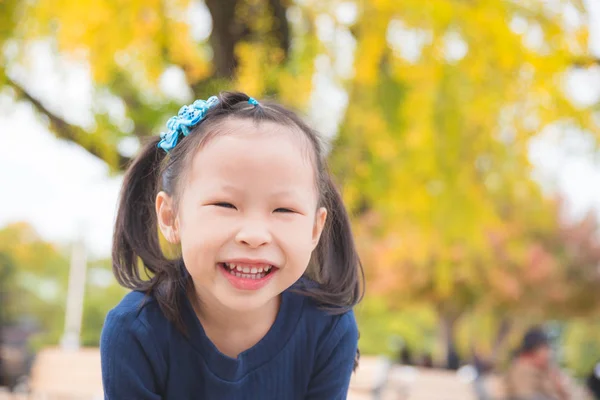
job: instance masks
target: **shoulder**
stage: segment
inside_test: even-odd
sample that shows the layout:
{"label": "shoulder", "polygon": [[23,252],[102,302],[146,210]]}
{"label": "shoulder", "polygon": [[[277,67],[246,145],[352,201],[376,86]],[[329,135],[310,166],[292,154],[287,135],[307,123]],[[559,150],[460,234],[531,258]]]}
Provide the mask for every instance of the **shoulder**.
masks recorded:
{"label": "shoulder", "polygon": [[354,330],[358,331],[354,313],[352,309],[345,311],[337,309],[332,309],[324,308],[312,299],[307,297],[304,302],[304,307],[303,312],[304,316],[312,325],[320,327],[325,330],[330,332],[341,333]]}
{"label": "shoulder", "polygon": [[165,332],[166,320],[162,315],[155,299],[140,292],[130,292],[107,315],[101,336],[100,349],[103,384],[110,398],[117,397],[121,398],[126,393],[136,393],[126,398],[149,398],[147,393],[156,393],[157,389],[164,381],[167,371],[165,344],[169,338],[160,332]]}
{"label": "shoulder", "polygon": [[107,314],[102,332],[101,343],[105,347],[119,342],[132,340],[143,341],[150,340],[156,333],[156,328],[166,325],[166,319],[163,315],[154,297],[138,291],[131,291]]}
{"label": "shoulder", "polygon": [[148,307],[150,304],[155,302],[154,297],[139,291],[131,291],[124,296],[121,300],[109,313],[120,318],[136,318],[144,307]]}
{"label": "shoulder", "polygon": [[[301,323],[308,328],[306,331],[317,337],[320,344],[336,345],[343,339],[351,343],[358,341],[358,329],[354,313],[352,309],[345,311],[337,309],[326,308],[320,305],[312,298],[299,292],[294,292],[293,295],[303,297],[303,306],[302,310]],[[303,287],[311,288],[318,285],[316,282],[303,278],[300,285],[295,287],[301,291]]]}
{"label": "shoulder", "polygon": [[[121,301],[107,314],[106,323],[116,323],[121,325],[126,324],[131,324],[139,320],[143,320],[154,314],[158,311],[158,305],[153,296],[137,291],[132,291],[125,295]],[[107,327],[105,323],[105,329]]]}
{"label": "shoulder", "polygon": [[322,311],[317,308],[313,314],[313,321],[321,322],[322,330],[319,336],[319,347],[324,348],[336,348],[340,346],[354,348],[356,349],[359,335],[358,329],[353,310],[347,311],[341,314],[331,314],[326,311]]}
{"label": "shoulder", "polygon": [[[359,333],[353,310],[344,311],[339,309],[325,309],[310,297],[300,293],[294,295],[304,297],[300,321],[299,334],[303,336],[302,342],[307,344],[307,347],[312,349],[314,356],[313,362],[314,368],[313,372],[318,375],[323,373],[331,379],[330,385],[336,378],[331,377],[327,371],[332,368],[338,371],[331,376],[341,377],[346,375],[340,371],[348,371],[348,378],[354,365],[358,346]],[[341,384],[347,387],[346,383]]]}

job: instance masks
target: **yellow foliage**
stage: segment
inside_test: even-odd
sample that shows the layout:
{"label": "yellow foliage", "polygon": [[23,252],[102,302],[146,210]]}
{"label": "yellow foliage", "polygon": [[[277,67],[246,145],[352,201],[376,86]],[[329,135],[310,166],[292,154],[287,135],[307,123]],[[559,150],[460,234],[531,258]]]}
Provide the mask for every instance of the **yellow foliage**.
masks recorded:
{"label": "yellow foliage", "polygon": [[236,49],[236,54],[238,57],[239,62],[236,87],[240,90],[251,94],[256,97],[260,97],[264,94],[266,86],[266,80],[256,79],[262,72],[267,54],[268,54],[268,49],[261,47],[257,48],[248,43],[239,43]]}
{"label": "yellow foliage", "polygon": [[[493,0],[475,5],[453,0],[438,0],[430,2],[410,1],[402,2],[382,1],[363,3],[356,29],[358,33],[354,80],[349,83],[350,105],[333,153],[332,163],[337,173],[344,178],[344,196],[352,210],[366,205],[379,215],[379,223],[375,228],[368,219],[355,221],[358,242],[370,243],[360,248],[368,266],[376,270],[368,274],[373,290],[393,293],[396,297],[421,296],[441,302],[454,301],[468,308],[468,301],[454,299],[479,287],[488,287],[501,298],[513,300],[522,294],[521,278],[539,279],[553,269],[525,275],[495,259],[495,246],[489,235],[505,232],[512,236],[504,243],[511,265],[528,267],[529,230],[508,228],[515,224],[530,229],[550,229],[544,221],[552,220],[555,209],[545,200],[530,176],[531,170],[527,152],[529,140],[543,127],[562,119],[576,119],[578,125],[598,132],[598,127],[589,124],[590,110],[576,110],[564,96],[556,79],[568,70],[579,52],[586,47],[586,28],[570,32],[562,28],[561,15],[549,15],[541,2],[533,2],[526,7],[505,0]],[[417,59],[404,59],[398,49],[407,43],[390,43],[386,35],[388,22],[397,20],[406,32],[417,29],[432,38],[422,43]],[[527,43],[526,34],[512,28],[512,18],[524,18],[529,30],[539,27],[542,32],[540,43]],[[446,42],[449,33],[457,34],[465,49],[462,58],[448,60]],[[537,120],[533,130],[528,121]],[[456,257],[456,248],[465,249]],[[570,41],[580,45],[569,47]]]}
{"label": "yellow foliage", "polygon": [[[185,15],[189,0],[172,0],[168,1],[152,0],[111,1],[101,0],[74,1],[70,0],[40,0],[29,6],[25,28],[26,35],[33,37],[54,35],[60,52],[83,55],[91,68],[94,79],[100,83],[107,83],[116,71],[128,66],[142,71],[149,84],[155,84],[167,63],[180,64],[189,74],[192,82],[207,76],[210,69],[208,61],[203,54],[202,49],[191,37],[189,24],[180,20]],[[167,18],[170,14],[179,18]]]}
{"label": "yellow foliage", "polygon": [[[368,273],[369,284],[377,290],[425,298],[439,303],[452,302],[467,307],[485,290],[497,295],[502,304],[525,290],[520,278],[539,281],[561,269],[548,263],[525,275],[534,232],[548,230],[555,210],[532,179],[527,147],[531,138],[547,125],[568,121],[572,125],[598,133],[592,110],[573,106],[565,96],[561,81],[576,59],[587,56],[588,27],[566,28],[562,14],[551,11],[543,0],[466,2],[461,0],[378,0],[356,2],[357,19],[344,25],[336,13],[341,1],[322,2],[313,0],[280,3],[287,7],[291,41],[287,52],[277,43],[279,28],[268,0],[239,0],[236,5],[234,30],[243,27],[234,48],[236,66],[231,83],[213,75],[210,43],[193,39],[187,15],[190,0],[39,0],[28,4],[17,33],[26,41],[51,37],[60,53],[88,61],[97,86],[109,85],[126,70],[141,94],[155,93],[159,78],[167,66],[180,66],[193,90],[213,90],[231,86],[257,97],[274,97],[298,110],[305,110],[310,103],[317,56],[336,61],[338,32],[347,33],[355,43],[351,77],[333,76],[334,83],[343,85],[350,99],[331,154],[331,167],[339,178]],[[77,139],[83,144],[100,141],[101,156],[114,165],[117,158],[116,144],[121,136],[108,137],[100,132]],[[322,41],[317,34],[319,16],[330,17],[336,33]],[[580,10],[578,0],[564,1]]]}

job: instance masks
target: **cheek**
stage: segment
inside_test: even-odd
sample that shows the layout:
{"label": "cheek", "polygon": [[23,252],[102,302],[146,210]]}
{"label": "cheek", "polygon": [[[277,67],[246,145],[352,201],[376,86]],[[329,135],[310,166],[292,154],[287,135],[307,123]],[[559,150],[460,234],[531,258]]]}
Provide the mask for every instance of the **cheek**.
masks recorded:
{"label": "cheek", "polygon": [[312,240],[312,235],[314,226],[312,218],[303,218],[293,222],[280,223],[275,235],[282,246],[285,246],[287,252],[297,257],[308,260],[313,249]]}
{"label": "cheek", "polygon": [[187,266],[202,265],[202,258],[212,257],[214,253],[223,242],[223,238],[227,235],[228,226],[226,221],[217,221],[214,216],[209,213],[195,210],[189,210],[180,216],[180,238],[182,255]]}
{"label": "cheek", "polygon": [[274,231],[283,236],[304,242],[305,241],[311,241],[314,217],[310,216],[294,216],[287,218],[278,218],[274,220],[272,224]]}

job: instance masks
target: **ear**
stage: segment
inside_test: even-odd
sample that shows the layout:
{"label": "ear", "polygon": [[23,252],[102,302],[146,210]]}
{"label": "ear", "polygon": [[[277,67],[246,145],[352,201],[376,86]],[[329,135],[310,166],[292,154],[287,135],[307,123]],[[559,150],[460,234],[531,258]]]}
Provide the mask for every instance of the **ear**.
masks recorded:
{"label": "ear", "polygon": [[169,243],[174,244],[179,243],[178,222],[177,217],[174,210],[172,197],[163,191],[160,191],[157,195],[155,204],[159,228],[165,238]]}
{"label": "ear", "polygon": [[326,221],[327,215],[327,208],[322,207],[317,210],[317,212],[315,217],[315,221],[312,234],[312,239],[313,249],[316,248],[319,241]]}

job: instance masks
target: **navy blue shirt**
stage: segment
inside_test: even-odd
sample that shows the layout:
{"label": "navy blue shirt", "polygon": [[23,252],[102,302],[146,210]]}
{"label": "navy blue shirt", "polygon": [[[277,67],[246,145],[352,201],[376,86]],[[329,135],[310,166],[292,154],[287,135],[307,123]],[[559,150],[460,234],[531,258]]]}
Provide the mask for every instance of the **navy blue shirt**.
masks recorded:
{"label": "navy blue shirt", "polygon": [[331,315],[317,308],[311,299],[288,290],[283,293],[279,312],[270,330],[255,346],[243,352],[235,359],[222,354],[207,337],[188,300],[184,302],[183,319],[188,331],[188,337],[182,334],[162,313],[155,299],[138,292],[131,292],[107,315],[100,344],[105,399],[148,400],[221,400],[225,399],[278,400],[310,399],[319,400],[346,399],[358,341],[358,331],[352,311],[339,315]]}

